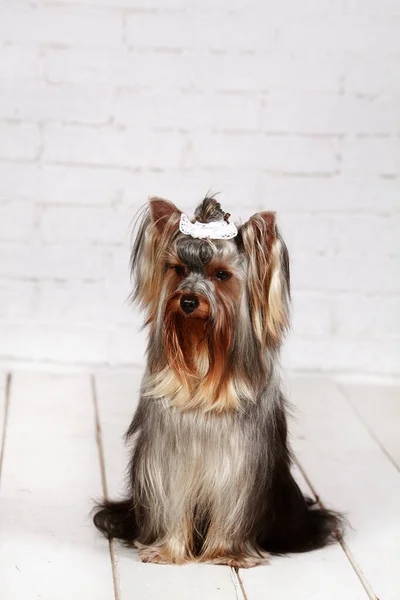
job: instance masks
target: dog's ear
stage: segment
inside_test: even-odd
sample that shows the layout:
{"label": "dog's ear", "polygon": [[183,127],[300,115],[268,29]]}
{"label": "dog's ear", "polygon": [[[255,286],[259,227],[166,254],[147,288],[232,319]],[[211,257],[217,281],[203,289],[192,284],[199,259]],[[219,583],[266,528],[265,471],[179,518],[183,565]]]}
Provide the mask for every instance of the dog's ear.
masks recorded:
{"label": "dog's ear", "polygon": [[276,222],[276,214],[272,212],[262,212],[254,215],[244,224],[239,229],[237,240],[240,250],[246,255],[248,266],[248,287],[251,315],[254,331],[262,346],[269,345],[279,345],[283,335],[289,324],[290,279],[288,254],[287,249],[277,229]]}
{"label": "dog's ear", "polygon": [[181,213],[171,201],[155,197],[150,199],[148,205],[138,220],[138,229],[131,255],[131,273],[134,280],[134,287],[133,298],[143,307],[148,307],[151,313],[152,309],[157,301],[164,272],[166,253],[173,239],[179,232],[179,221]]}
{"label": "dog's ear", "polygon": [[162,234],[164,231],[171,217],[175,220],[176,216],[180,216],[180,212],[177,208],[172,202],[156,197],[149,199],[149,206],[150,210],[151,220],[158,233]]}

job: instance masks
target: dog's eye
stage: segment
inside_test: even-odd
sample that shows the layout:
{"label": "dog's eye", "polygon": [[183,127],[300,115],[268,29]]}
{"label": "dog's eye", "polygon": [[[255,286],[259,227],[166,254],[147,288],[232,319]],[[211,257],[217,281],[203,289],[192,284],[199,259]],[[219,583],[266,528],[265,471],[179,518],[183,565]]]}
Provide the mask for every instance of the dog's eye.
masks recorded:
{"label": "dog's eye", "polygon": [[178,276],[184,276],[185,274],[185,267],[181,266],[182,265],[178,265],[174,267],[175,271]]}
{"label": "dog's eye", "polygon": [[226,271],[218,271],[215,276],[218,279],[222,281],[229,279],[231,276],[231,274]]}

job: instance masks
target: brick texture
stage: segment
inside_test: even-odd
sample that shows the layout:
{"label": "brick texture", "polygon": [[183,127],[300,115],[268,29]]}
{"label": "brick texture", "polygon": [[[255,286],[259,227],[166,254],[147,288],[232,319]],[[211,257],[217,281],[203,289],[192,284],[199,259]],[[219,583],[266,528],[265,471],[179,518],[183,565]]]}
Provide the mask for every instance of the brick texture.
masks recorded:
{"label": "brick texture", "polygon": [[168,197],[189,212],[208,190],[221,191],[223,205],[242,221],[258,210],[275,209],[291,253],[293,292],[293,328],[283,357],[289,369],[384,376],[400,375],[400,4],[394,0],[280,0],[33,0],[17,0],[0,4],[0,364],[33,364],[127,366],[143,362],[146,336],[138,331],[141,318],[129,305],[129,250],[132,219],[149,195]]}

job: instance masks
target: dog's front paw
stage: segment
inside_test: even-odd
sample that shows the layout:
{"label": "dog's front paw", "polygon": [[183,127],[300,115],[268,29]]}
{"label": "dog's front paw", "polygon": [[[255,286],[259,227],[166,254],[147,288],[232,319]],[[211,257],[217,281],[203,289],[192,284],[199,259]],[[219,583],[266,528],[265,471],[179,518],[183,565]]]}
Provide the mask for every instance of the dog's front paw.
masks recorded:
{"label": "dog's front paw", "polygon": [[260,565],[264,565],[269,563],[270,556],[268,553],[262,552],[260,555],[256,554],[246,554],[233,556],[231,555],[224,555],[213,558],[206,561],[215,564],[227,565],[234,568],[249,568]]}
{"label": "dog's front paw", "polygon": [[266,552],[263,556],[250,556],[228,557],[227,563],[223,563],[235,568],[249,568],[254,567],[260,565],[265,565],[269,563],[270,557]]}
{"label": "dog's front paw", "polygon": [[138,549],[139,556],[142,562],[146,563],[169,564],[184,564],[188,559],[182,554],[173,553],[170,548],[166,545],[154,546],[147,546],[136,542],[135,545]]}

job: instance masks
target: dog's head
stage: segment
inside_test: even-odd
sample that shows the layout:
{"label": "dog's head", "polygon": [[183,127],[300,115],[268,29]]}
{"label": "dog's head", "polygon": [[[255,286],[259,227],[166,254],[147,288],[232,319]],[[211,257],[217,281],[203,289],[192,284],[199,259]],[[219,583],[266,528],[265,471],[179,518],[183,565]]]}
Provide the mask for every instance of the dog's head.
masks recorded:
{"label": "dog's head", "polygon": [[[224,231],[229,217],[214,198],[206,198],[196,209],[191,233],[182,233],[181,213],[173,203],[153,197],[142,219],[132,254],[132,271],[135,277],[134,297],[147,312],[147,320],[157,344],[162,347],[164,357],[179,379],[189,386],[199,377],[221,382],[234,367],[233,360],[240,364],[240,354],[261,354],[268,348],[272,349],[278,347],[288,323],[289,285],[289,270],[287,250],[277,230],[275,216],[272,212],[257,213],[237,229],[237,235],[228,239],[222,239],[195,237],[204,225],[212,223],[215,237],[220,238],[218,231]],[[162,359],[159,353],[154,351],[158,361],[162,368]]]}

